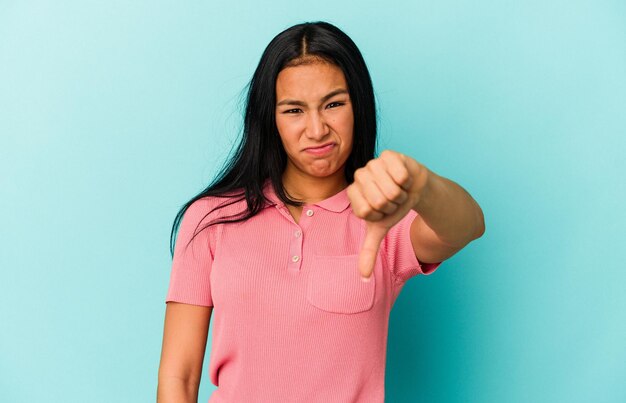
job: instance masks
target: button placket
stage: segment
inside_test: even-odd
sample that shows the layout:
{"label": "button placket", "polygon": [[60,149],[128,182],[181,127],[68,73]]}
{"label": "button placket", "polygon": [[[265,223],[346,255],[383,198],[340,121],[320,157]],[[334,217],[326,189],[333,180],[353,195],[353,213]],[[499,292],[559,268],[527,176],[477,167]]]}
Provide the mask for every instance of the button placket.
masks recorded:
{"label": "button placket", "polygon": [[288,266],[290,271],[299,272],[301,268],[303,258],[302,253],[303,246],[304,230],[310,223],[315,213],[313,209],[309,206],[305,205],[303,208],[298,225],[294,223],[295,227],[290,240],[289,261]]}
{"label": "button placket", "polygon": [[301,226],[295,225],[295,229],[294,229],[290,238],[289,257],[289,261],[288,266],[290,271],[299,272],[301,267],[302,257],[302,239],[303,239]]}

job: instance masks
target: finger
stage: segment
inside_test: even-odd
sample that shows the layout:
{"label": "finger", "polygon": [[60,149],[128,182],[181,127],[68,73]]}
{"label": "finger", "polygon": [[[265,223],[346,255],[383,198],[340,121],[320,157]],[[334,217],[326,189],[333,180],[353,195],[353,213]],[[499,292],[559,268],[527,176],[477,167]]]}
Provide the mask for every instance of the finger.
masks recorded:
{"label": "finger", "polygon": [[371,281],[371,275],[374,269],[379,247],[387,232],[387,229],[381,226],[368,224],[367,227],[364,241],[359,255],[358,266],[362,280],[367,281]]}
{"label": "finger", "polygon": [[[371,170],[371,166],[359,172],[357,184],[362,194],[372,208],[377,211],[386,214],[391,214],[396,211],[398,205],[386,197],[379,187]],[[393,180],[390,178],[384,179],[388,181]]]}
{"label": "finger", "polygon": [[395,181],[389,172],[388,164],[389,163],[379,157],[378,159],[370,161],[372,165],[370,171],[374,178],[376,183],[381,191],[387,199],[396,204],[396,208],[408,199],[408,193],[399,185]]}
{"label": "finger", "polygon": [[[381,153],[381,157],[385,162],[387,166],[387,171],[397,185],[401,187],[405,190],[409,190],[412,184],[412,179],[405,161],[405,158],[402,154],[389,152]],[[400,158],[396,157],[399,154]]]}
{"label": "finger", "polygon": [[380,220],[384,218],[384,214],[373,209],[363,195],[360,188],[356,182],[349,186],[347,191],[351,204],[352,210],[356,216],[365,220],[372,221],[376,221]]}

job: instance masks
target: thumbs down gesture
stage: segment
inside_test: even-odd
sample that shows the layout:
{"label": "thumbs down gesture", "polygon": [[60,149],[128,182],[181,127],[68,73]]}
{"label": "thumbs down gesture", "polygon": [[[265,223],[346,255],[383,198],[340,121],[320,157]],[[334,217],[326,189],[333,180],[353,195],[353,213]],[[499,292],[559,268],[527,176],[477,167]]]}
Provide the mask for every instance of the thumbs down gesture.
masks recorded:
{"label": "thumbs down gesture", "polygon": [[358,268],[363,280],[368,281],[374,269],[376,259],[380,245],[388,231],[407,214],[409,210],[417,206],[422,192],[426,185],[429,177],[430,171],[424,166],[408,156],[391,150],[384,150],[379,157],[372,159],[363,167],[356,170],[354,176],[354,182],[348,186],[347,193],[354,214],[366,221],[366,234],[361,249],[358,262]]}

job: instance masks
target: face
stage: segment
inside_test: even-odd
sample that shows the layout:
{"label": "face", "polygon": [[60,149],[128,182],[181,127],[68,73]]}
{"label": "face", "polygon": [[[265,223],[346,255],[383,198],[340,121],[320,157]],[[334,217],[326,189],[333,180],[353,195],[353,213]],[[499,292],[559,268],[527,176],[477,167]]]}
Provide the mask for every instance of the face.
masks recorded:
{"label": "face", "polygon": [[285,176],[304,176],[320,178],[332,176],[343,176],[345,163],[352,150],[354,118],[346,81],[342,69],[331,64],[321,62],[284,68],[279,74],[276,83],[276,105],[275,114],[278,131],[288,158]]}

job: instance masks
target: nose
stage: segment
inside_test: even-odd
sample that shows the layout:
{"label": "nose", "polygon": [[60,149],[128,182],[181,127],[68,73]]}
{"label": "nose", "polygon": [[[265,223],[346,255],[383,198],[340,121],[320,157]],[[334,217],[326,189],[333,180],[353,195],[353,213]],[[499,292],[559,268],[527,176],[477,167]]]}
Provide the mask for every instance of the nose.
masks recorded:
{"label": "nose", "polygon": [[314,140],[320,140],[324,138],[329,132],[329,127],[325,121],[323,116],[319,112],[315,111],[309,114],[307,123],[306,132],[307,137]]}

